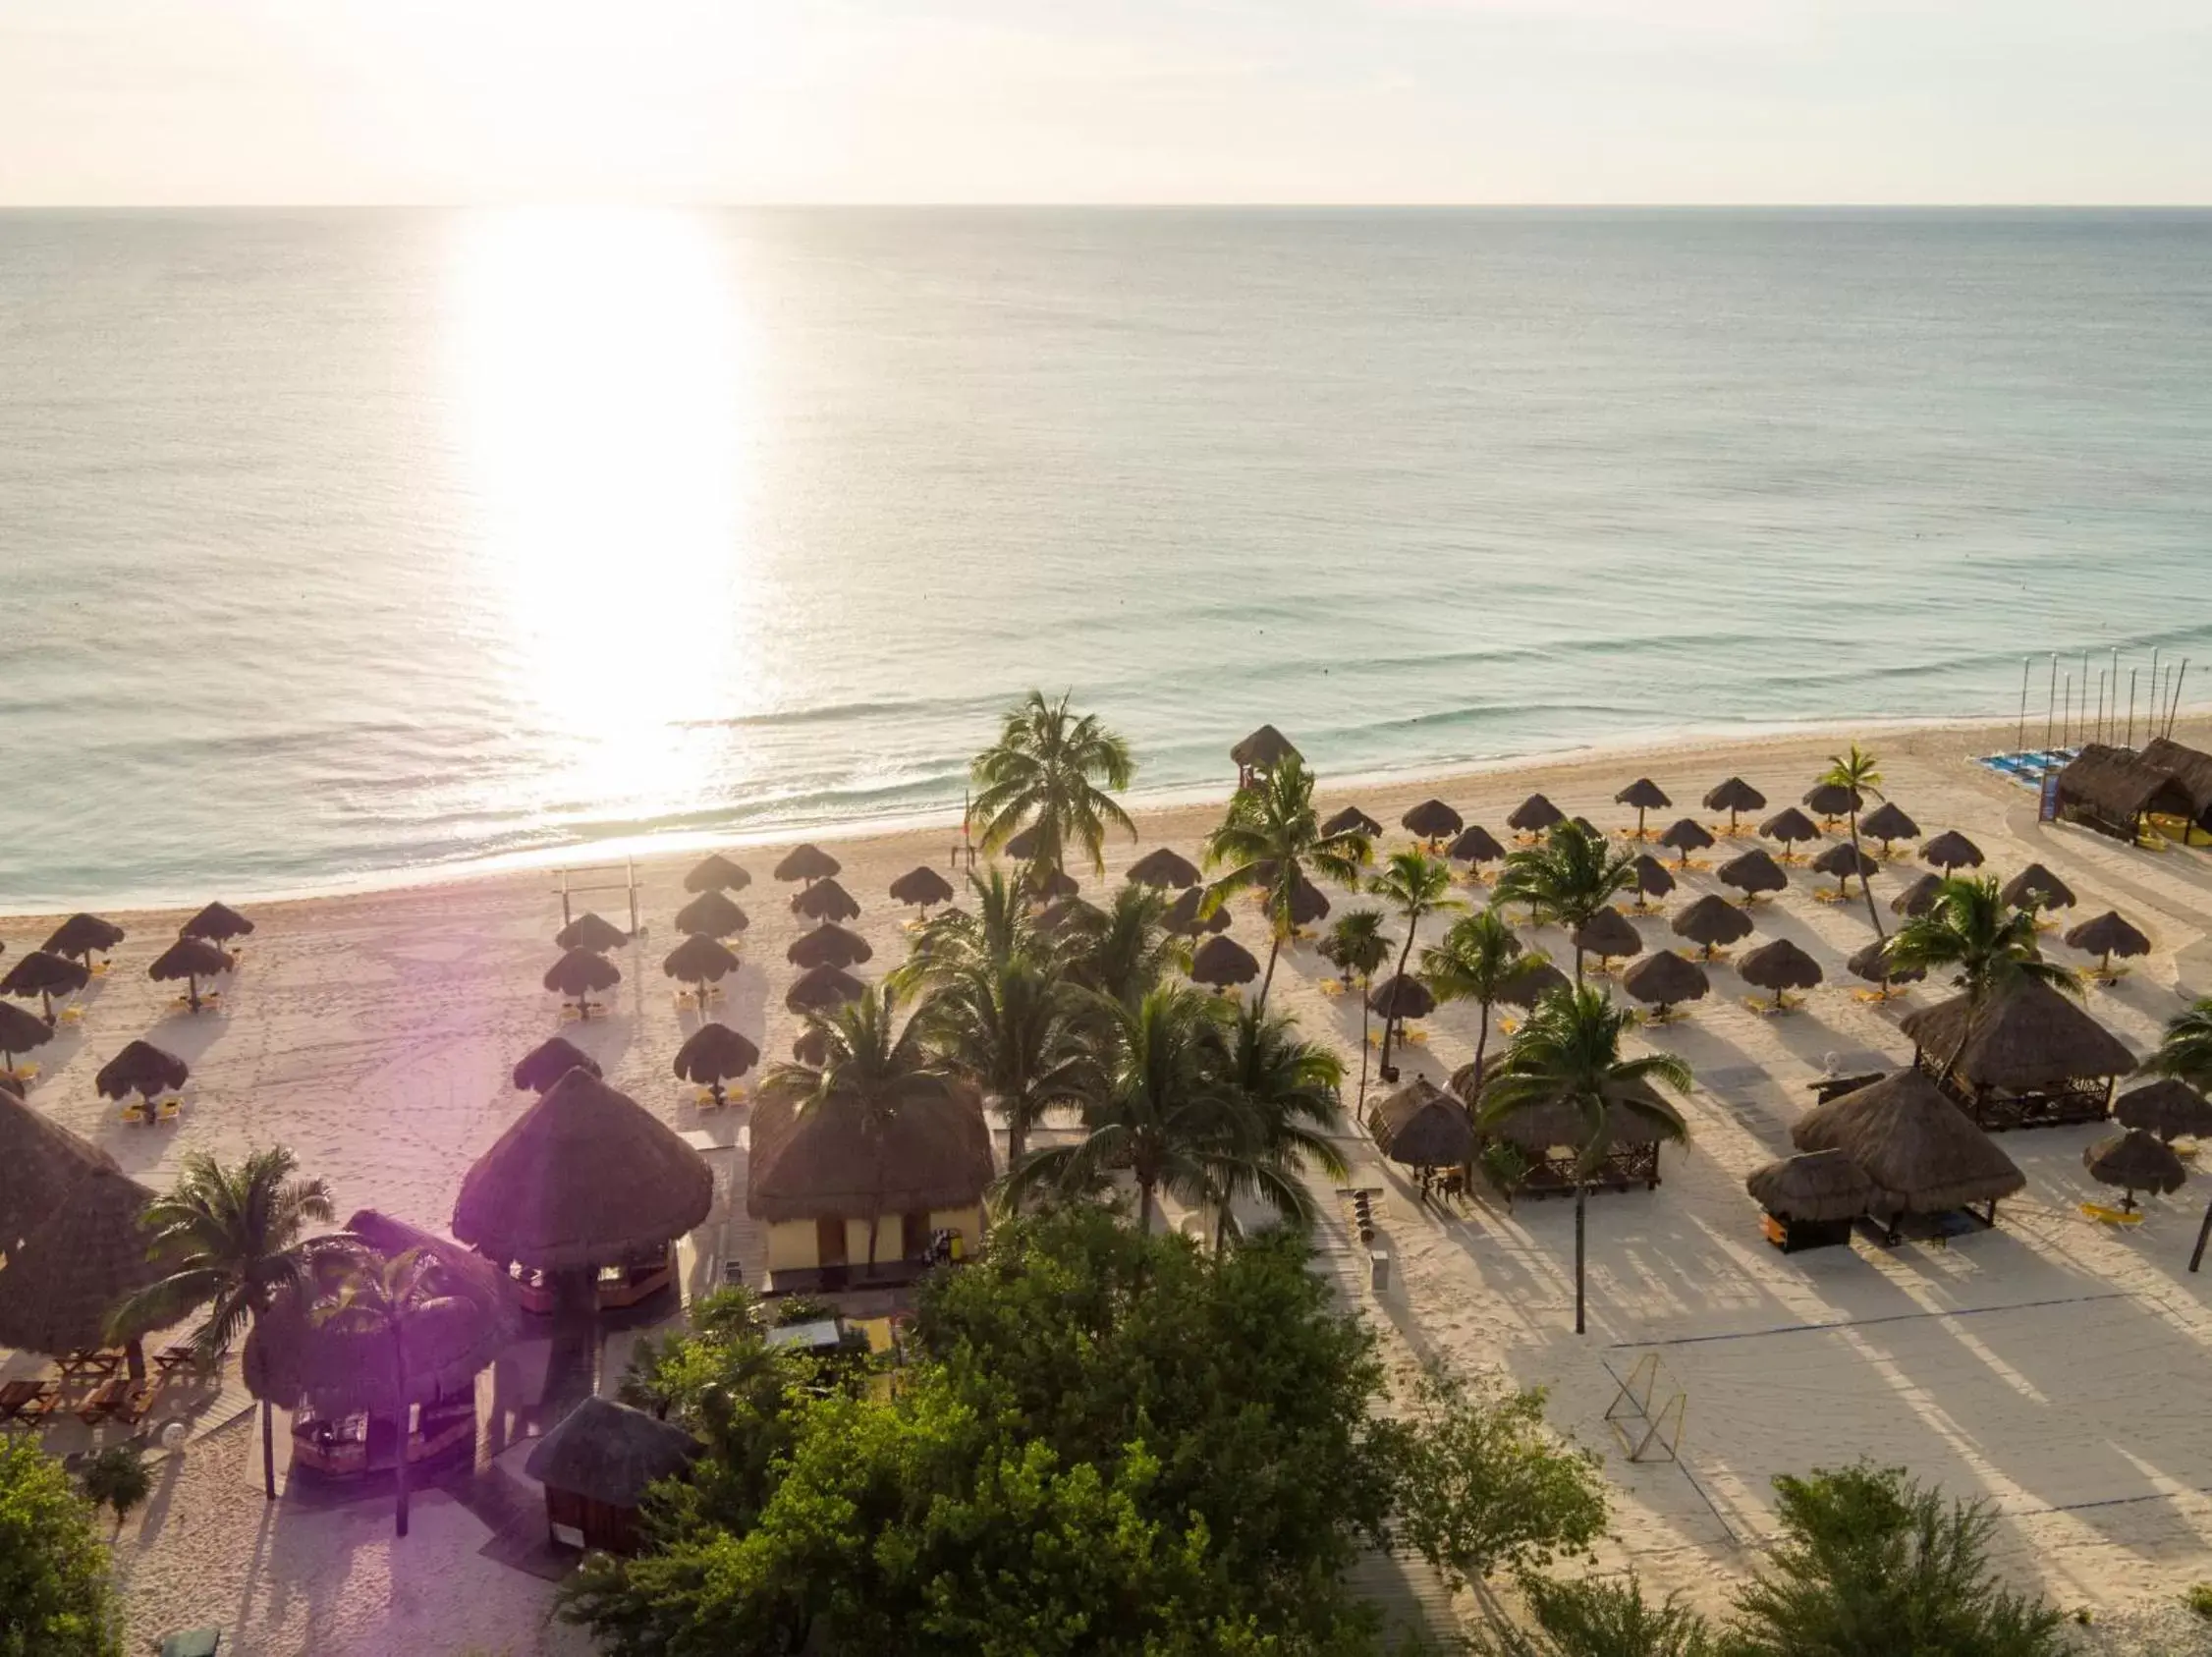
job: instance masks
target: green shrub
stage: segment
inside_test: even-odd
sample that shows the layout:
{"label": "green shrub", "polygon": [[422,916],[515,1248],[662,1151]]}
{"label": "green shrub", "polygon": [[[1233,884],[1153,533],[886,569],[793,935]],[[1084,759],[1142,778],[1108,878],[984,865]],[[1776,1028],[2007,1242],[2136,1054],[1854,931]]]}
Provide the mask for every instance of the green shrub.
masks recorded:
{"label": "green shrub", "polygon": [[1487,1643],[1483,1657],[1713,1657],[1715,1647],[1704,1620],[1672,1598],[1656,1603],[1646,1600],[1635,1578],[1561,1581],[1529,1576],[1521,1582],[1536,1626],[1535,1630],[1509,1630]]}
{"label": "green shrub", "polygon": [[2212,1621],[2212,1581],[2199,1581],[2191,1585],[2182,1596],[2184,1605],[2200,1618]]}
{"label": "green shrub", "polygon": [[85,1465],[82,1477],[85,1496],[97,1507],[112,1509],[118,1529],[129,1511],[142,1503],[151,1491],[151,1477],[143,1462],[140,1446],[127,1442],[104,1449]]}
{"label": "green shrub", "polygon": [[93,1506],[76,1492],[62,1466],[33,1444],[0,1439],[0,1651],[44,1657],[119,1657],[120,1620],[109,1583],[107,1551],[96,1534]]}

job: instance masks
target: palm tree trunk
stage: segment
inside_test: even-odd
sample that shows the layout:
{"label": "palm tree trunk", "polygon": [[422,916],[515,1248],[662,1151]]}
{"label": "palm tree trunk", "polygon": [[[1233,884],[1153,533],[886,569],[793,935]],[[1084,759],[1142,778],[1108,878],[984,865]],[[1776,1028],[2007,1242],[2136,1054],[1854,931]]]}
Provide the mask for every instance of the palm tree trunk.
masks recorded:
{"label": "palm tree trunk", "polygon": [[1577,943],[1575,949],[1575,979],[1578,988],[1582,985],[1584,976],[1584,949]]}
{"label": "palm tree trunk", "polygon": [[[1393,1014],[1386,1017],[1379,1068],[1387,1080],[1391,1067],[1392,1037],[1399,1019]],[[1410,909],[1407,912],[1407,933],[1394,978],[1402,977],[1412,946],[1417,917]]]}
{"label": "palm tree trunk", "polygon": [[274,1500],[277,1494],[274,1479],[273,1451],[273,1405],[265,1398],[260,1405],[262,1449],[264,1468],[264,1492],[266,1500]]}
{"label": "palm tree trunk", "polygon": [[1138,1227],[1140,1237],[1149,1237],[1151,1232],[1154,1202],[1153,1185],[1149,1182],[1139,1180],[1139,1202]]}
{"label": "palm tree trunk", "polygon": [[143,1381],[146,1375],[142,1340],[135,1335],[124,1343],[128,1378],[134,1381]]}
{"label": "palm tree trunk", "polygon": [[396,1373],[399,1384],[398,1460],[396,1469],[396,1536],[403,1538],[408,1535],[410,1512],[410,1474],[409,1450],[413,1409],[407,1394],[407,1379],[400,1324],[395,1322],[393,1329]]}
{"label": "palm tree trunk", "polygon": [[[1008,1161],[1010,1174],[1021,1165],[1026,1151],[1026,1126],[1023,1113],[1009,1107],[1008,1114]],[[1019,1215],[1021,1206],[1021,1188],[1015,1184],[1008,1191],[1009,1212]]]}
{"label": "palm tree trunk", "polygon": [[1264,1013],[1282,942],[1281,930],[1271,927],[1271,940],[1269,953],[1256,1005],[1256,1011]]}
{"label": "palm tree trunk", "polygon": [[1576,1333],[1579,1335],[1585,1333],[1585,1222],[1586,1181],[1578,1177],[1576,1194],[1575,1238],[1576,1265]]}
{"label": "palm tree trunk", "polygon": [[[1871,892],[1870,880],[1860,866],[1859,878],[1868,914],[1879,942],[1886,943],[1886,936],[1879,918],[1878,909]],[[1861,854],[1856,810],[1854,807],[1849,817],[1851,841],[1854,855],[1853,863],[1857,866]],[[1887,987],[1886,967],[1883,987]]]}
{"label": "palm tree trunk", "polygon": [[1360,978],[1362,1017],[1360,1059],[1360,1073],[1356,1113],[1364,1124],[1364,1097],[1367,1089],[1368,1070],[1368,1036],[1371,1020],[1371,1010],[1366,1003],[1371,983],[1371,973]]}

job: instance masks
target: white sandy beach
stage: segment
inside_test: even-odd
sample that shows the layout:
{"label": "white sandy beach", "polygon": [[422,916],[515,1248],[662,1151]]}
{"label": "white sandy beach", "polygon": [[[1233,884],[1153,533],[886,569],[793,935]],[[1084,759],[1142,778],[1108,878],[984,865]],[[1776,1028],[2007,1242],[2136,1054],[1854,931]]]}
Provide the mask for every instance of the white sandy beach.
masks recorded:
{"label": "white sandy beach", "polygon": [[[1376,1319],[1396,1362],[1492,1368],[1551,1388],[1554,1422],[1606,1451],[1617,1510],[1605,1561],[1714,1605],[1771,1530],[1771,1475],[1871,1455],[1999,1506],[2005,1566],[2066,1605],[2123,1612],[2212,1575],[2212,1429],[2192,1407],[2212,1352],[2211,1283],[2184,1270],[2204,1193],[2186,1187],[2130,1233],[2082,1220],[2084,1127],[2008,1134],[2001,1141],[2030,1180],[1995,1232],[1930,1244],[1781,1254],[1763,1243],[1742,1175],[1781,1153],[1816,1076],[1908,1058],[1896,1019],[1942,993],[1924,986],[1884,1009],[1859,1000],[1842,963],[1870,936],[1862,907],[1819,904],[1801,867],[1759,926],[1803,944],[1829,975],[1791,1018],[1754,1016],[1726,966],[1686,1021],[1642,1033],[1695,1067],[1690,1144],[1665,1152],[1661,1188],[1590,1200],[1590,1333],[1572,1334],[1572,1207],[1560,1201],[1444,1219],[1356,1133],[1347,1143],[1358,1183],[1384,1187],[1382,1233],[1397,1274],[1388,1293],[1369,1295],[1332,1197],[1325,1245],[1351,1301]],[[541,982],[561,910],[545,870],[262,907],[221,1013],[191,1018],[143,974],[179,917],[118,913],[131,934],[74,1024],[41,1052],[32,1104],[159,1188],[190,1150],[225,1157],[280,1142],[334,1188],[341,1216],[365,1205],[442,1231],[464,1171],[522,1108],[506,1073],[517,1058],[557,1028],[597,1057],[610,1081],[680,1128],[712,1135],[736,1197],[693,1243],[692,1281],[760,1256],[743,1210],[745,1108],[699,1115],[669,1062],[695,1020],[660,970],[691,854],[646,861],[645,937],[617,955],[625,975],[605,1018],[565,1025]],[[548,1584],[480,1554],[493,1529],[444,1492],[424,1492],[408,1541],[395,1544],[385,1502],[263,1504],[247,1424],[209,1431],[210,1411],[118,1545],[138,1643],[181,1625],[221,1622],[242,1655],[582,1651],[577,1631],[543,1626]],[[2089,1010],[2139,1053],[2189,991],[2211,990],[2212,857],[2136,852],[2074,827],[2037,825],[2032,793],[1968,762],[1970,754],[2012,745],[2009,725],[1890,730],[1875,738],[1891,796],[1930,833],[1955,827],[1978,843],[1999,875],[2040,859],[2075,888],[2077,919],[2114,907],[2151,935],[2155,951],[2115,987],[2089,989]],[[1844,736],[1825,732],[1518,764],[1464,777],[1326,795],[1388,822],[1431,792],[1503,836],[1505,814],[1533,789],[1610,828],[1633,821],[1613,793],[1648,773],[1687,814],[1721,777],[1741,772],[1780,806],[1795,801]],[[769,874],[777,850],[747,847],[745,966],[715,1012],[777,1060],[790,1051],[785,948],[803,926]],[[904,955],[906,917],[884,889],[917,861],[946,867],[950,834],[931,830],[831,842],[881,969]],[[1627,1464],[1603,1420],[1616,1381],[1654,1352],[1687,1397],[1681,1465]],[[129,1127],[92,1090],[98,1065],[140,1034],[188,1059],[194,1073],[181,1124]],[[1286,954],[1274,1002],[1357,1063],[1358,1007],[1319,991],[1328,970],[1308,946]],[[1107,881],[1153,845],[1193,853],[1219,804],[1155,811],[1110,852]],[[1439,1080],[1473,1054],[1474,1013],[1444,1009],[1403,1063]],[[11,956],[37,945],[52,917],[0,919]],[[1901,859],[1874,879],[1883,903],[1921,869]],[[1714,887],[1710,871],[1687,875],[1666,911]],[[1259,926],[1240,908],[1235,934],[1258,953]],[[2195,718],[2175,733],[2203,746],[2212,719]],[[1675,944],[1662,919],[1641,924],[1653,948]],[[15,1353],[3,1373],[33,1374],[43,1360]]]}

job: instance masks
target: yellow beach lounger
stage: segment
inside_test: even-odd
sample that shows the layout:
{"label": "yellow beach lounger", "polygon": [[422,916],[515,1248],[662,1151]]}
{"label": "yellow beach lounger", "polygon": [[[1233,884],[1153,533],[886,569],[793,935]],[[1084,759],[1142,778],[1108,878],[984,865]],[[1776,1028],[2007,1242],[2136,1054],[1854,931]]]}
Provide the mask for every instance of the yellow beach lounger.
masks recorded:
{"label": "yellow beach lounger", "polygon": [[2117,1209],[2094,1203],[2084,1202],[2079,1205],[2081,1213],[2088,1219],[2112,1226],[2131,1227],[2141,1224],[2144,1217],[2141,1212]]}

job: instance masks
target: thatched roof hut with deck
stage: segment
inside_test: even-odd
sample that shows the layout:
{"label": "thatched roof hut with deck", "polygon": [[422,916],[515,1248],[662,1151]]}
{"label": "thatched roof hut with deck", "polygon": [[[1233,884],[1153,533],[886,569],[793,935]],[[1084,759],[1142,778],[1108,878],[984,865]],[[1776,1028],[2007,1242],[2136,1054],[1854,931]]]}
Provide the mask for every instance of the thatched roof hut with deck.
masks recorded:
{"label": "thatched roof hut with deck", "polygon": [[2016,975],[1992,991],[1977,1008],[1964,993],[1908,1015],[1900,1025],[1916,1046],[1915,1062],[1932,1077],[1951,1067],[1950,1084],[1960,1105],[1979,1126],[1994,1130],[2103,1120],[2109,1114],[2115,1078],[2132,1072],[2136,1056],[2070,998],[2036,979]]}
{"label": "thatched roof hut with deck", "polygon": [[1876,1188],[1868,1207],[1895,1222],[1908,1215],[1926,1215],[1986,1205],[1986,1219],[1994,1224],[1996,1202],[2024,1188],[2026,1179],[2009,1157],[1920,1070],[1909,1067],[1826,1101],[1799,1119],[1791,1132],[1793,1140],[1801,1151],[1841,1150],[1866,1174]]}
{"label": "thatched roof hut with deck", "polygon": [[1425,1077],[1418,1077],[1370,1106],[1367,1128],[1383,1155],[1404,1165],[1418,1168],[1457,1167],[1466,1162],[1473,1152],[1474,1136],[1466,1106]]}
{"label": "thatched roof hut with deck", "polygon": [[628,1555],[640,1546],[639,1513],[646,1490],[657,1481],[682,1476],[703,1451],[703,1445],[684,1428],[613,1401],[590,1395],[581,1402],[532,1448],[523,1470],[543,1485],[549,1537],[554,1546]]}
{"label": "thatched roof hut with deck", "polygon": [[2195,827],[2212,833],[2212,755],[2175,742],[2169,738],[2161,737],[2148,742],[2139,753],[2143,763],[2170,776],[2187,796],[2189,803],[2188,817]]}
{"label": "thatched roof hut with deck", "polygon": [[2103,744],[2087,744],[2058,775],[2056,783],[2058,816],[2131,843],[2140,836],[2149,813],[2193,816],[2190,792],[2179,778],[2127,749]]}

